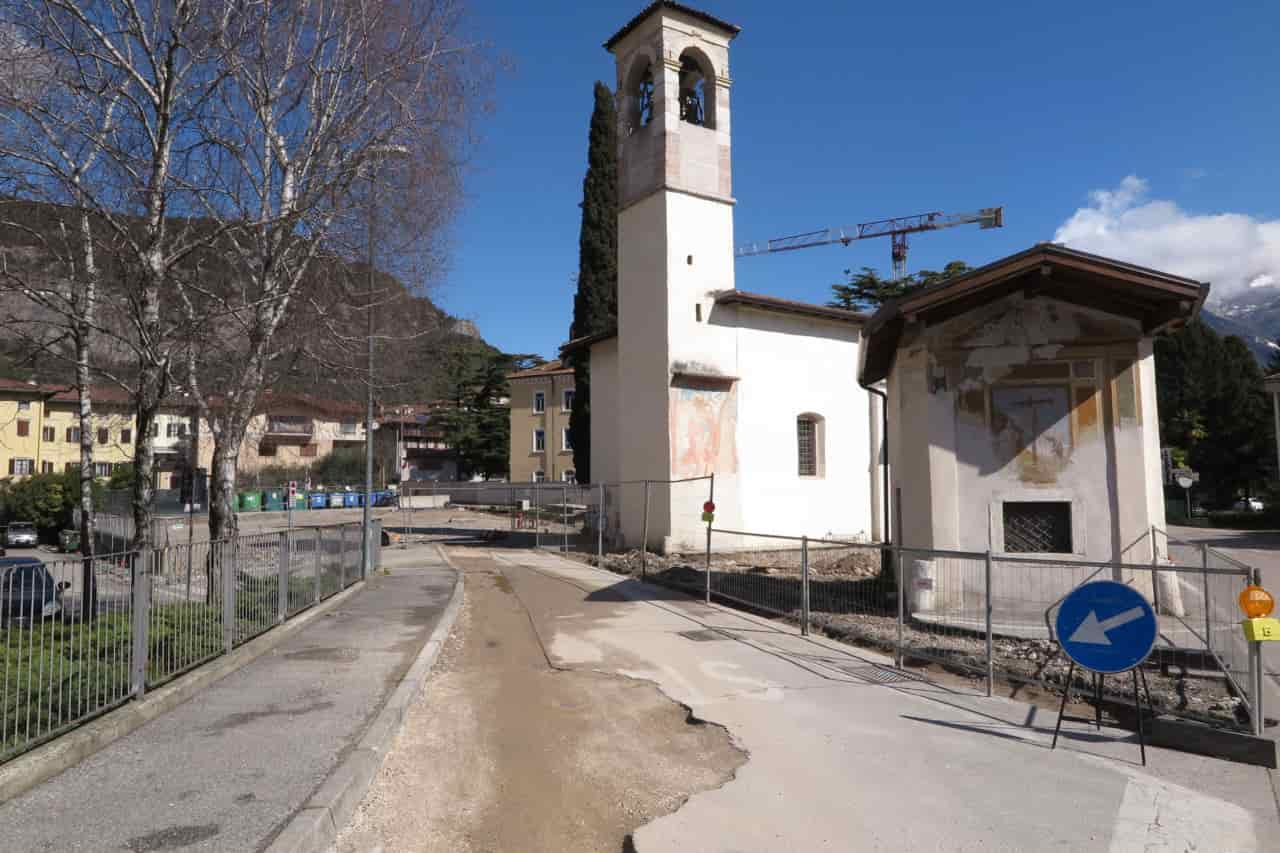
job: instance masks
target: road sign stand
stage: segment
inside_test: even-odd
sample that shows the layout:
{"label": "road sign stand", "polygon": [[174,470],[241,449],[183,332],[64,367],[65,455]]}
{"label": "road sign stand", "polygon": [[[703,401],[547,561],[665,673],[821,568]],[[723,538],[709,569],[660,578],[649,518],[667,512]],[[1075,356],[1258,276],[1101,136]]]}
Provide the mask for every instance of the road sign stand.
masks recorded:
{"label": "road sign stand", "polygon": [[[1139,682],[1146,688],[1146,681],[1142,666],[1152,652],[1158,631],[1155,611],[1144,597],[1128,585],[1113,581],[1095,581],[1076,588],[1059,603],[1055,626],[1056,640],[1070,663],[1051,747],[1055,749],[1063,720],[1093,724],[1101,731],[1103,686],[1106,675],[1130,674],[1133,686],[1133,697],[1142,763],[1146,763],[1142,700]],[[1092,674],[1092,689],[1095,712],[1092,719],[1069,716],[1065,712],[1076,667]],[[1152,709],[1150,693],[1147,688],[1147,711]]]}
{"label": "road sign stand", "polygon": [[[1102,713],[1101,708],[1104,674],[1096,672],[1092,673],[1095,711],[1095,718],[1091,719],[1065,714],[1065,707],[1069,697],[1072,680],[1077,663],[1071,660],[1066,680],[1050,750],[1055,749],[1063,721],[1093,723],[1100,733],[1102,726]],[[1129,670],[1132,677],[1136,724],[1142,765],[1146,767],[1145,744],[1145,735],[1143,729],[1143,713],[1139,683],[1141,676],[1142,688],[1147,694],[1147,706],[1149,711],[1152,706],[1144,672],[1138,666]]]}

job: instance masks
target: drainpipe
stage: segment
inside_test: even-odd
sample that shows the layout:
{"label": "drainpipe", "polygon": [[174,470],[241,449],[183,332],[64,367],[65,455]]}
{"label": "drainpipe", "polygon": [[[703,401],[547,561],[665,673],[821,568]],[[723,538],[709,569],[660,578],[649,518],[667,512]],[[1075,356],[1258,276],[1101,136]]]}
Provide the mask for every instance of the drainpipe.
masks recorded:
{"label": "drainpipe", "polygon": [[885,544],[892,544],[893,540],[889,516],[890,512],[890,483],[889,444],[887,410],[888,406],[887,393],[869,385],[862,384],[859,380],[860,385],[867,391],[881,398],[882,402],[882,446],[884,455],[882,493],[883,504],[882,517],[882,531]]}

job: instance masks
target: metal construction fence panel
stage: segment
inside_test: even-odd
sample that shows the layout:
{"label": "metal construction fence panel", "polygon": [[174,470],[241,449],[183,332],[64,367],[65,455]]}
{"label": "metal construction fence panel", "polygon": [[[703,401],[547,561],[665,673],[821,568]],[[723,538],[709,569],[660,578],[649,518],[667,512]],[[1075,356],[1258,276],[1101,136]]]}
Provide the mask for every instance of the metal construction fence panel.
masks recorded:
{"label": "metal construction fence panel", "polygon": [[[673,542],[673,519],[693,519],[696,541],[683,543],[690,548],[701,548],[704,528],[698,522],[703,503],[709,498],[709,476],[689,480],[616,482],[589,484],[554,482],[502,483],[438,483],[401,485],[397,509],[385,517],[387,527],[408,537],[458,542],[499,540],[509,547],[533,547],[601,556],[606,553],[631,550],[639,554],[661,550]],[[658,507],[672,507],[668,514],[660,518]]]}
{"label": "metal construction fence panel", "polygon": [[240,645],[360,579],[360,525],[348,524],[241,536],[237,539],[97,555],[94,559],[40,553],[29,558],[11,556],[0,564],[0,637],[5,642],[0,665],[0,762],[8,759]]}
{"label": "metal construction fence panel", "polygon": [[[899,666],[908,661],[928,662],[985,680],[989,693],[996,678],[1062,691],[1070,664],[1058,646],[1053,627],[1058,605],[1072,589],[1094,580],[1114,580],[1133,586],[1157,606],[1159,631],[1156,644],[1143,667],[1155,710],[1240,728],[1253,714],[1254,691],[1247,652],[1238,627],[1235,598],[1251,576],[1248,567],[1197,546],[1196,560],[1158,559],[1151,564],[1102,563],[1073,559],[905,548],[881,544],[715,529],[703,555],[649,576],[653,579],[723,602],[799,622],[804,633],[816,628],[834,637],[892,654]],[[1103,692],[1116,700],[1133,701],[1127,681],[1104,678]],[[1092,689],[1088,675],[1077,669],[1073,689]],[[1153,533],[1159,548],[1166,547],[1160,533]]]}

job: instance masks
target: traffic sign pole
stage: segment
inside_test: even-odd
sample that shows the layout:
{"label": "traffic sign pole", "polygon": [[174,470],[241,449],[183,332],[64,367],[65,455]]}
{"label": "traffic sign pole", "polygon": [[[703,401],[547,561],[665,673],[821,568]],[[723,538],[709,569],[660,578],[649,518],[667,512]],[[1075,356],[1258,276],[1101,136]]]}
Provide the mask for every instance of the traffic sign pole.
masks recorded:
{"label": "traffic sign pole", "polygon": [[[708,519],[707,523],[706,536],[706,566],[705,589],[705,603],[710,604],[711,600],[711,558],[712,528],[713,520]],[[710,476],[709,498],[707,502],[711,509],[707,509],[704,505],[704,512],[710,514],[714,512],[714,500],[715,476],[714,471]]]}

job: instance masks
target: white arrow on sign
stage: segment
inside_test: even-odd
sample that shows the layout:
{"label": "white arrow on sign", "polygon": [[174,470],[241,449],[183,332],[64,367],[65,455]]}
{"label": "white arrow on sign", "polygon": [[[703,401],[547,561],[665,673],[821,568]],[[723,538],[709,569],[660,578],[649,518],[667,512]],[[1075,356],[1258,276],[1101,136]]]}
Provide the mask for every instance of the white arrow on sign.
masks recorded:
{"label": "white arrow on sign", "polygon": [[1142,618],[1146,612],[1140,605],[1127,610],[1101,621],[1097,617],[1096,612],[1091,610],[1088,615],[1079,625],[1070,637],[1067,642],[1101,645],[1112,645],[1106,633],[1128,623]]}

